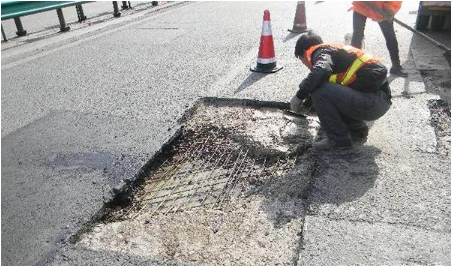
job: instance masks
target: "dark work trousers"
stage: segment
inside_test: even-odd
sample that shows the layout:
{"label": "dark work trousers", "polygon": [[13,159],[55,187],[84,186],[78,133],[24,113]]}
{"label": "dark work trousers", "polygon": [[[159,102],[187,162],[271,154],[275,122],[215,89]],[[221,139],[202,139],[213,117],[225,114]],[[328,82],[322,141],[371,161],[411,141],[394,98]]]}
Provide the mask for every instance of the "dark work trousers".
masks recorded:
{"label": "dark work trousers", "polygon": [[[389,110],[391,103],[389,96],[384,91],[372,92],[363,92],[357,91],[345,86],[326,82],[312,93],[312,97],[315,109],[318,115],[322,127],[329,139],[333,140],[340,145],[346,145],[350,143],[354,135],[358,137],[366,137],[368,129],[364,121],[372,121],[381,117]],[[358,135],[365,131],[365,136]]]}
{"label": "dark work trousers", "polygon": [[[386,45],[389,51],[390,57],[393,64],[400,64],[399,52],[398,48],[398,44],[395,33],[392,20],[390,21],[385,20],[378,23],[386,41]],[[353,35],[351,45],[357,48],[361,49],[367,17],[357,12],[353,12]]]}

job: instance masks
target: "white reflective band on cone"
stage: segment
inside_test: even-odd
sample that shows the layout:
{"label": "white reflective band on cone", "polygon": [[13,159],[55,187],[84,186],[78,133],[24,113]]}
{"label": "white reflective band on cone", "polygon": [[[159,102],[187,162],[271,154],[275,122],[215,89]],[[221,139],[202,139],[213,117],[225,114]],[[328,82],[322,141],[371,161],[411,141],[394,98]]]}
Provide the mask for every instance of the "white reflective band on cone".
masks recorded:
{"label": "white reflective band on cone", "polygon": [[264,36],[272,36],[272,33],[270,21],[264,21],[263,24],[262,31],[261,35]]}
{"label": "white reflective band on cone", "polygon": [[257,63],[264,64],[268,64],[277,62],[276,61],[276,59],[274,58],[258,58],[257,61]]}

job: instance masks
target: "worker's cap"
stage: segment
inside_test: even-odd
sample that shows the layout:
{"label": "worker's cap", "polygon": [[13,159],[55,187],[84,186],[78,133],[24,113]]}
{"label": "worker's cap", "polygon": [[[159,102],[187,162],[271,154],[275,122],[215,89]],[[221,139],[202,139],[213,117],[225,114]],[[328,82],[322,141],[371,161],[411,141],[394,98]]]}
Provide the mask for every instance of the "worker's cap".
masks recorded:
{"label": "worker's cap", "polygon": [[296,44],[294,53],[296,57],[303,57],[305,53],[305,51],[309,49],[310,47],[323,43],[323,41],[321,37],[317,34],[311,30],[301,35]]}

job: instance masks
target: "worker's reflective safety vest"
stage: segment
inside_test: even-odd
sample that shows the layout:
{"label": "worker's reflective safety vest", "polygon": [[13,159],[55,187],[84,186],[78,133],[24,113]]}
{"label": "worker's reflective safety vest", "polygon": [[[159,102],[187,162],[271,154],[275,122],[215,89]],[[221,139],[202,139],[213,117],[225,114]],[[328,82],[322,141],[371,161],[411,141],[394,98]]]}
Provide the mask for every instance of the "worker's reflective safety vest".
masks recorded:
{"label": "worker's reflective safety vest", "polygon": [[308,49],[305,54],[305,58],[308,62],[310,67],[312,67],[311,58],[312,54],[317,48],[322,47],[332,47],[344,50],[352,56],[357,57],[345,72],[332,74],[329,78],[329,82],[332,83],[339,84],[344,86],[348,86],[353,83],[356,79],[356,75],[357,71],[367,63],[378,61],[378,60],[374,58],[370,55],[359,49],[348,45],[337,43],[331,43],[329,44],[322,44],[313,46]]}
{"label": "worker's reflective safety vest", "polygon": [[[376,11],[372,9],[361,1],[354,1],[352,2],[353,6],[348,11],[352,10],[375,21],[380,22],[386,19],[385,18],[385,17],[380,14]],[[402,1],[371,1],[378,9],[383,10],[389,11],[393,14],[395,14],[400,10],[402,3]]]}

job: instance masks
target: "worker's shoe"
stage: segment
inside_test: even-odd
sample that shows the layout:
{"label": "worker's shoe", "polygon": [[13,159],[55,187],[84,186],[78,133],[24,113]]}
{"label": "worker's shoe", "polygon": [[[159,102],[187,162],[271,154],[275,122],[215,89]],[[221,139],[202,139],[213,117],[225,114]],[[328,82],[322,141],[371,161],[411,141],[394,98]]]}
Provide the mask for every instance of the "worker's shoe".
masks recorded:
{"label": "worker's shoe", "polygon": [[405,72],[400,64],[393,64],[391,68],[390,69],[390,73],[397,76],[404,77],[408,77],[408,73]]}
{"label": "worker's shoe", "polygon": [[343,150],[352,148],[352,144],[350,140],[339,143],[333,140],[331,140],[328,138],[323,138],[325,139],[313,143],[313,149],[316,150]]}
{"label": "worker's shoe", "polygon": [[352,140],[353,144],[356,145],[362,145],[366,143],[367,141],[367,137],[353,137]]}
{"label": "worker's shoe", "polygon": [[361,145],[367,142],[367,137],[369,132],[369,128],[366,126],[358,130],[351,131],[350,133],[353,144],[356,144]]}

